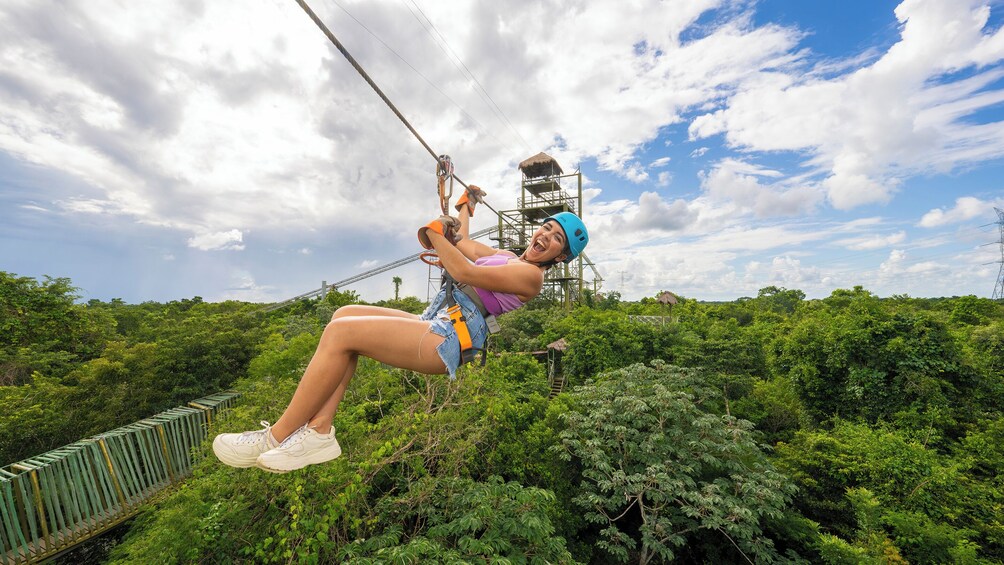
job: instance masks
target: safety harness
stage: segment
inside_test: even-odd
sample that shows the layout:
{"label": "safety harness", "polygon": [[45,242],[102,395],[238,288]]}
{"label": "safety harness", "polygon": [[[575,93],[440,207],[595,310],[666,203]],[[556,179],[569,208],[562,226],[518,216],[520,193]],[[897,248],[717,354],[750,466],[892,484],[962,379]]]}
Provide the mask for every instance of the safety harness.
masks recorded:
{"label": "safety harness", "polygon": [[[497,332],[500,328],[494,316],[488,313],[480,297],[473,287],[457,282],[444,268],[441,287],[445,289],[445,298],[446,312],[457,335],[461,351],[461,364],[466,364],[475,360],[479,351],[481,354],[480,366],[486,365],[488,342],[490,335]],[[486,323],[488,333],[485,337],[484,348],[475,348],[467,323],[467,319],[460,304],[456,300],[453,293],[455,289],[462,292],[470,299]]]}

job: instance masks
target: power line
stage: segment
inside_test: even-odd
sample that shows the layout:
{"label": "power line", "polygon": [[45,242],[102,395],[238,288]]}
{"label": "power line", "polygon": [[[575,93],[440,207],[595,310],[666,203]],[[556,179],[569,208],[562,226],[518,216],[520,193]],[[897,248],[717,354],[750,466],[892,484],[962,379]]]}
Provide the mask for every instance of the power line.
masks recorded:
{"label": "power line", "polygon": [[[505,113],[498,105],[477,78],[469,69],[463,61],[456,53],[443,35],[414,0],[409,0],[428,23],[427,27],[413,10],[406,3],[405,5],[430,37],[443,53],[450,59],[454,66],[469,82],[473,82],[476,86],[475,90],[486,104],[490,103],[489,107],[500,121],[510,129],[523,144],[529,153],[533,150],[509,119]],[[438,42],[432,31],[439,37]],[[446,49],[442,48],[445,44]]]}

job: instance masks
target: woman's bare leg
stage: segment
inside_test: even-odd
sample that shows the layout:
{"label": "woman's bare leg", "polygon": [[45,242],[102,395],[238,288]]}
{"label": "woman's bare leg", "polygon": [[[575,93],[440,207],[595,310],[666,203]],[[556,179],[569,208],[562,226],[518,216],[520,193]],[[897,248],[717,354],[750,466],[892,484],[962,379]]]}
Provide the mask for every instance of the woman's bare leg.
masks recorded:
{"label": "woman's bare leg", "polygon": [[338,319],[347,317],[370,316],[375,316],[398,317],[410,319],[420,319],[420,316],[399,310],[383,307],[364,305],[348,305],[339,308],[335,311],[332,317],[332,321]]}
{"label": "woman's bare leg", "polygon": [[346,391],[348,385],[355,371],[346,371],[346,375],[342,380],[332,395],[316,414],[309,419],[308,425],[316,430],[320,434],[327,434],[331,429],[335,415]]}
{"label": "woman's bare leg", "polygon": [[387,312],[375,315],[336,315],[325,329],[317,349],[307,368],[287,409],[272,428],[273,437],[280,441],[316,416],[329,421],[342,397],[360,354],[393,366],[429,374],[442,374],[447,370],[435,349],[444,339],[430,332],[430,323],[410,314],[379,309]]}
{"label": "woman's bare leg", "polygon": [[[327,434],[330,430],[335,415],[349,383],[355,372],[358,360],[357,356],[347,367],[344,375],[335,391],[321,409],[308,422],[319,434]],[[332,321],[346,317],[369,316],[378,316],[395,317],[411,319],[420,319],[418,315],[413,314],[394,309],[373,306],[359,305],[350,305],[339,308],[332,317]]]}

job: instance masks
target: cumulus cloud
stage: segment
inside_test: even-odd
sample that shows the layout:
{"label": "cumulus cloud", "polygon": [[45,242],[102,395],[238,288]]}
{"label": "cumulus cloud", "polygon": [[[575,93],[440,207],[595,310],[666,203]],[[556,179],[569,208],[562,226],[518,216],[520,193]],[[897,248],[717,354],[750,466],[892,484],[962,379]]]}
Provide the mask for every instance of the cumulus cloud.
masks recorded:
{"label": "cumulus cloud", "polygon": [[697,218],[697,213],[685,200],[679,199],[672,202],[665,202],[657,192],[644,192],[639,196],[638,211],[628,223],[633,229],[646,230],[677,231],[682,229],[693,223]]}
{"label": "cumulus cloud", "polygon": [[900,249],[893,249],[887,259],[880,264],[879,269],[880,275],[887,277],[903,274],[930,274],[936,272],[949,270],[948,266],[934,261],[926,260],[909,261],[907,251]]}
{"label": "cumulus cloud", "polygon": [[819,267],[803,266],[800,259],[785,255],[775,257],[768,263],[753,261],[746,265],[743,274],[744,280],[750,285],[759,288],[772,285],[788,288],[803,288],[808,285],[814,286],[822,282],[823,275]]}
{"label": "cumulus cloud", "polygon": [[234,250],[238,251],[244,249],[243,238],[243,233],[237,229],[217,232],[207,232],[196,235],[187,240],[188,245],[193,248],[205,251],[230,250]]}
{"label": "cumulus cloud", "polygon": [[[124,7],[96,1],[64,7],[61,17],[51,18],[55,3],[9,2],[0,13],[0,64],[0,151],[76,176],[103,194],[93,200],[139,222],[168,227],[200,240],[199,229],[221,234],[234,225],[263,228],[382,225],[388,229],[414,220],[415,209],[434,209],[434,198],[418,187],[428,175],[428,157],[297,7],[279,3],[150,3]],[[474,2],[426,5],[430,19],[469,22],[449,31],[450,46],[485,85],[519,85],[515,88],[491,88],[492,104],[478,96],[469,78],[444,62],[442,52],[400,3],[389,1],[347,3],[354,16],[398,53],[392,53],[335,7],[318,7],[321,16],[396,102],[433,147],[453,155],[462,177],[493,187],[493,198],[508,202],[519,193],[513,161],[545,148],[567,166],[592,158],[603,168],[639,184],[651,180],[635,154],[667,124],[682,122],[682,112],[732,90],[738,81],[790,61],[799,32],[775,26],[751,27],[743,10],[726,9],[693,40],[683,36],[706,12],[723,8],[720,0],[689,1],[670,9],[655,0],[629,5],[599,2],[585,10],[571,10],[562,2],[546,2],[529,11],[484,9]],[[549,29],[558,19],[592,39],[572,42]],[[402,205],[388,208],[358,195],[374,190]],[[423,73],[436,89],[405,67],[399,56]],[[77,212],[96,212],[78,201]]]}
{"label": "cumulus cloud", "polygon": [[955,206],[949,209],[936,208],[926,213],[917,224],[921,227],[930,228],[937,227],[949,224],[963,222],[988,213],[989,208],[992,204],[973,197],[961,197],[955,200]]}
{"label": "cumulus cloud", "polygon": [[766,169],[744,162],[732,159],[726,159],[714,165],[710,172],[701,172],[701,187],[711,199],[726,203],[730,203],[743,212],[752,212],[759,218],[797,215],[811,212],[821,201],[820,193],[816,188],[809,186],[786,186],[764,183],[761,179],[777,178],[782,175],[777,171]]}
{"label": "cumulus cloud", "polygon": [[[990,8],[981,1],[946,2],[938,0],[906,0],[894,11],[901,25],[900,41],[870,64],[834,77],[822,73],[798,71],[763,73],[742,85],[720,109],[696,117],[690,125],[690,136],[696,139],[722,134],[731,146],[750,151],[790,151],[807,155],[804,164],[813,168],[830,203],[843,211],[867,204],[890,202],[905,177],[923,172],[950,170],[982,159],[1004,157],[1004,127],[1000,124],[975,124],[965,118],[1004,100],[1004,89],[993,86],[1001,77],[1001,70],[987,67],[1004,59],[1004,29],[987,27]],[[953,78],[949,74],[970,69],[969,77]]]}
{"label": "cumulus cloud", "polygon": [[630,164],[621,172],[623,176],[632,182],[637,183],[641,183],[648,180],[649,176],[647,171],[638,163]]}

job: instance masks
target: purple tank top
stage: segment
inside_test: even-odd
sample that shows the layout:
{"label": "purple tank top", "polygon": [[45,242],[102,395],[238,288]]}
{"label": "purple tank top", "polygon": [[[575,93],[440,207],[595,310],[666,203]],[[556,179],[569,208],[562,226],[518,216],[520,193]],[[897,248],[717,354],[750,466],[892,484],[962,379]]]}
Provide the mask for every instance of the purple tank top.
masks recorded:
{"label": "purple tank top", "polygon": [[[473,287],[481,299],[488,313],[494,316],[498,316],[521,307],[523,303],[515,294],[491,291],[475,287]],[[475,261],[475,265],[482,266],[497,266],[504,265],[514,257],[501,253],[480,258]]]}

